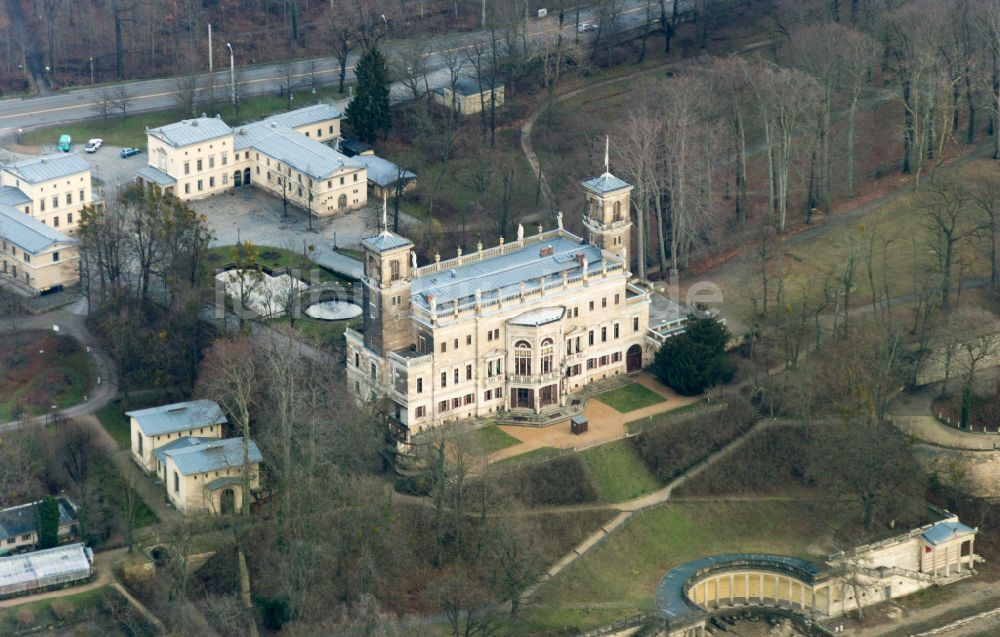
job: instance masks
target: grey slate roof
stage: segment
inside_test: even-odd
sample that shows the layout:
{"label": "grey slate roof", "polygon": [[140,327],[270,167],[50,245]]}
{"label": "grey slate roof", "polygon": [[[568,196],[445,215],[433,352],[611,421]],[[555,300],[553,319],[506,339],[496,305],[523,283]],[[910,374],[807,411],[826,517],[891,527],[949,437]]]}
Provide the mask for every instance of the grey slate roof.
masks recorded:
{"label": "grey slate roof", "polygon": [[177,180],[173,177],[153,166],[147,165],[137,170],[137,174],[148,181],[161,186],[168,186],[176,184]]}
{"label": "grey slate roof", "polygon": [[76,244],[76,240],[8,205],[0,204],[0,236],[28,253],[36,254],[54,245],[61,244],[71,245]]}
{"label": "grey slate roof", "polygon": [[32,200],[22,191],[19,188],[6,186],[2,186],[0,189],[0,204],[4,204],[14,206],[30,204]]}
{"label": "grey slate roof", "polygon": [[203,142],[222,136],[230,134],[233,130],[220,118],[199,117],[194,119],[186,120],[151,129],[147,128],[147,133],[174,147],[180,147]]}
{"label": "grey slate roof", "polygon": [[525,312],[509,320],[509,324],[520,326],[528,326],[535,327],[561,320],[565,312],[565,308],[560,306],[541,308]]}
{"label": "grey slate roof", "polygon": [[226,419],[220,407],[216,402],[205,399],[177,403],[127,412],[126,415],[136,419],[139,428],[146,435],[159,435],[188,430],[199,427],[225,423]]}
{"label": "grey slate roof", "polygon": [[413,244],[411,240],[395,234],[386,230],[375,236],[362,239],[362,244],[372,250],[379,253]]}
{"label": "grey slate roof", "polygon": [[[456,94],[467,97],[479,94],[481,92],[490,91],[489,78],[484,78],[482,91],[478,82],[475,78],[464,76],[457,79],[454,86]],[[433,90],[439,94],[444,95],[446,91],[451,89],[450,85],[446,85]],[[499,84],[496,86],[499,88]]]}
{"label": "grey slate roof", "polygon": [[[37,501],[30,503],[0,510],[0,548],[6,539],[35,532],[39,518],[37,510],[42,501]],[[64,526],[72,523],[78,517],[75,508],[66,498],[60,497],[56,499],[59,510],[59,526]]]}
{"label": "grey slate roof", "polygon": [[626,188],[630,187],[630,184],[619,178],[609,173],[605,173],[601,176],[581,183],[584,187],[599,194],[604,194]]}
{"label": "grey slate roof", "polygon": [[332,119],[339,119],[342,115],[341,111],[329,104],[317,104],[293,110],[289,112],[277,114],[268,117],[262,121],[269,122],[275,122],[282,125],[294,128]]}
{"label": "grey slate roof", "polygon": [[[165,452],[164,456],[173,459],[178,471],[184,476],[235,467],[242,467],[243,461],[243,437],[236,437],[219,440],[214,440],[196,445],[172,449]],[[249,443],[249,451],[248,455],[250,464],[263,462],[262,454],[252,439]]]}
{"label": "grey slate roof", "polygon": [[16,177],[29,183],[40,183],[90,170],[89,165],[78,155],[74,153],[59,153],[38,158],[17,162],[4,167],[5,170]]}
{"label": "grey slate roof", "polygon": [[286,126],[266,121],[241,126],[235,130],[234,150],[253,149],[292,168],[317,180],[325,179],[344,168],[363,168],[363,164],[336,151],[322,143],[307,137]]}
{"label": "grey slate roof", "polygon": [[657,587],[655,597],[656,606],[660,616],[669,622],[679,620],[683,623],[688,615],[692,620],[705,615],[705,611],[689,600],[685,592],[688,581],[692,578],[709,572],[750,566],[756,570],[769,570],[787,574],[809,584],[827,575],[826,571],[807,561],[791,557],[761,554],[728,554],[707,557],[683,564],[669,571]]}
{"label": "grey slate roof", "polygon": [[923,538],[932,545],[936,545],[949,540],[958,535],[962,535],[976,532],[972,528],[960,522],[940,522],[935,524],[929,529],[922,534]]}
{"label": "grey slate roof", "polygon": [[173,440],[159,447],[154,450],[154,455],[161,463],[165,464],[166,460],[166,452],[175,449],[180,449],[199,445],[210,441],[218,440],[218,438],[213,438],[189,436],[184,436]]}
{"label": "grey slate roof", "polygon": [[[531,244],[495,257],[463,265],[453,269],[422,275],[414,279],[411,286],[413,302],[428,310],[427,294],[433,295],[436,306],[459,299],[460,305],[474,302],[476,290],[480,289],[483,302],[496,299],[498,294],[505,297],[517,294],[523,281],[527,292],[538,289],[541,275],[551,284],[565,272],[570,279],[582,275],[582,267],[577,260],[577,255],[583,255],[587,262],[588,272],[592,274],[600,272],[602,252],[597,246],[576,243],[564,237],[557,237],[548,241]],[[607,264],[621,264],[618,259],[608,256]],[[552,247],[551,255],[541,256],[541,250]]]}
{"label": "grey slate roof", "polygon": [[416,178],[416,174],[412,172],[405,170],[400,174],[398,166],[392,162],[375,155],[359,155],[354,157],[354,160],[364,164],[367,169],[367,180],[383,188],[387,187],[395,183],[399,177],[408,180]]}

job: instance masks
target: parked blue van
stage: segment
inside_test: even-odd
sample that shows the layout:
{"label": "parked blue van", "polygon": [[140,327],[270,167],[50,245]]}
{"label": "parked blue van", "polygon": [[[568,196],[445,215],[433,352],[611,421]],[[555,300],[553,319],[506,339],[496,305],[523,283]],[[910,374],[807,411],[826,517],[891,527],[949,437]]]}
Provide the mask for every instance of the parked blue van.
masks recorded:
{"label": "parked blue van", "polygon": [[58,146],[59,150],[63,152],[69,152],[71,144],[71,137],[65,134],[60,136]]}

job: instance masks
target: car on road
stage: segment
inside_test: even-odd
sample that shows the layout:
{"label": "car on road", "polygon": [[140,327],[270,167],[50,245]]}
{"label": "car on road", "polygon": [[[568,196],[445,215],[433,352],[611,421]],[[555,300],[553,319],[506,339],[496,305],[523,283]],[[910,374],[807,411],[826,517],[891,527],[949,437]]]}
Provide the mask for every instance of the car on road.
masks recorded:
{"label": "car on road", "polygon": [[140,154],[142,152],[141,149],[133,147],[125,147],[120,150],[120,157],[124,159]]}
{"label": "car on road", "polygon": [[103,144],[103,140],[99,138],[95,138],[88,141],[84,148],[85,152],[89,153],[93,153],[97,151]]}
{"label": "car on road", "polygon": [[578,32],[584,33],[590,31],[597,29],[597,24],[592,22],[585,22],[578,25]]}

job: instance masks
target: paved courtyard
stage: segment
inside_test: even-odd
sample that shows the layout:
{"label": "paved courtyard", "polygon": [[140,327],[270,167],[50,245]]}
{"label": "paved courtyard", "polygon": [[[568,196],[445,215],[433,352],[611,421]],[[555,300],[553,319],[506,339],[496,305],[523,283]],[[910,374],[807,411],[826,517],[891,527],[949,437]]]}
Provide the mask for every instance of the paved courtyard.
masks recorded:
{"label": "paved courtyard", "polygon": [[569,419],[544,427],[504,425],[498,428],[522,442],[502,450],[492,457],[494,461],[519,455],[539,448],[550,447],[565,449],[594,445],[622,438],[626,433],[626,423],[683,407],[699,401],[701,397],[683,397],[659,382],[649,374],[641,372],[635,381],[666,399],[662,402],[646,407],[623,413],[598,400],[592,394],[586,403],[583,414],[588,418],[589,428],[585,434],[577,435],[571,433]]}

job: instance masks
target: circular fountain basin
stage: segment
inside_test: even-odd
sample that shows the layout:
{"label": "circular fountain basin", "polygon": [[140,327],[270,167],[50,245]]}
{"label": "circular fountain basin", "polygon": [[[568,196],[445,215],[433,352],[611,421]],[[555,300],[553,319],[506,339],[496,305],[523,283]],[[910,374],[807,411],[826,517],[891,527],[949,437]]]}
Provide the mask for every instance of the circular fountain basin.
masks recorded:
{"label": "circular fountain basin", "polygon": [[357,317],[362,313],[362,308],[353,303],[341,301],[327,301],[314,304],[305,309],[305,314],[309,317],[318,320],[332,321],[337,320],[345,320]]}

